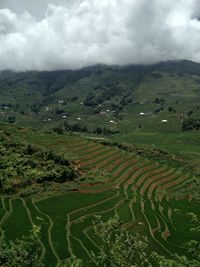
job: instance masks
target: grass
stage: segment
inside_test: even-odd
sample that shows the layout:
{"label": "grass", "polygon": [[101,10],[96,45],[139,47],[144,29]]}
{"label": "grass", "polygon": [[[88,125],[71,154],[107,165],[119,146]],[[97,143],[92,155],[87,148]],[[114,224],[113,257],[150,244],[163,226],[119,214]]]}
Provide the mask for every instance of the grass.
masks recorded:
{"label": "grass", "polygon": [[[197,172],[199,171],[199,165],[198,167],[200,153],[198,132],[181,132],[177,134],[173,133],[161,132],[155,130],[151,131],[142,129],[136,132],[134,131],[128,133],[128,134],[116,136],[116,140],[121,142],[140,145],[144,147],[153,149],[158,148],[167,152],[173,155],[175,155],[182,159],[187,161],[196,168]],[[162,158],[157,158],[158,161],[162,161]]]}
{"label": "grass", "polygon": [[[25,209],[24,208],[23,203],[21,199],[12,199],[12,211],[9,217],[4,223],[2,226],[2,228],[5,233],[7,238],[11,239],[22,238],[23,235],[28,235],[30,230],[32,229],[31,223],[27,213]],[[19,215],[20,213],[20,217]]]}

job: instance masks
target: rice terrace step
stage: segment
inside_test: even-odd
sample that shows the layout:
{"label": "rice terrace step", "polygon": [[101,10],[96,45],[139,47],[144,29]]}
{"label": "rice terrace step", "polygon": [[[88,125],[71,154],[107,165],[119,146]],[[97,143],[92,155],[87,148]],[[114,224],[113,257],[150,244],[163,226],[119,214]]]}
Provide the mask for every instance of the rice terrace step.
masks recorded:
{"label": "rice terrace step", "polygon": [[[99,248],[98,240],[95,239],[92,232],[92,223],[95,215],[101,215],[104,221],[116,214],[121,220],[125,228],[132,233],[138,231],[148,238],[149,245],[156,251],[162,252],[165,256],[178,251],[183,251],[181,244],[188,239],[187,233],[189,226],[186,219],[188,213],[196,210],[197,203],[193,200],[188,201],[187,197],[179,200],[167,193],[171,188],[179,190],[186,181],[191,181],[191,176],[178,169],[128,153],[116,147],[112,147],[87,139],[65,145],[65,149],[68,150],[75,156],[81,172],[92,170],[98,171],[104,174],[99,182],[95,180],[89,184],[83,182],[77,190],[70,191],[61,195],[49,197],[44,199],[18,198],[1,197],[0,215],[1,217],[0,225],[1,233],[4,233],[6,237],[14,239],[27,234],[33,224],[42,221],[41,236],[40,242],[43,252],[41,256],[41,260],[47,266],[56,266],[64,259],[73,254],[82,259],[90,265],[87,261],[90,257],[91,251],[98,252]],[[23,214],[23,220],[19,220],[18,213]]]}

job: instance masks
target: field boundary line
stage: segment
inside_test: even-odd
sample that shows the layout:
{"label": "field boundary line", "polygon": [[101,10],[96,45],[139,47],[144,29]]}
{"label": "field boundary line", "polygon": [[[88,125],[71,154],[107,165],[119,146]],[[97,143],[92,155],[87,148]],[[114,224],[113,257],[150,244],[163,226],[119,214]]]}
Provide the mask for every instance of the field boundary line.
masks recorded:
{"label": "field boundary line", "polygon": [[100,204],[104,204],[103,203],[108,201],[114,198],[116,198],[116,194],[115,194],[111,196],[109,196],[109,197],[94,204],[93,204],[79,208],[68,213],[67,215],[71,216],[73,213],[76,213],[82,210],[85,210],[91,207],[94,207]]}
{"label": "field boundary line", "polygon": [[70,237],[73,237],[71,233],[71,228],[72,222],[76,220],[76,219],[72,221],[70,217],[73,214],[75,214],[80,211],[89,209],[90,208],[95,207],[100,204],[104,204],[103,203],[108,201],[116,197],[116,195],[112,195],[114,196],[109,197],[94,204],[82,207],[72,211],[67,214],[67,220],[66,229],[66,233],[67,241],[69,246],[68,249],[70,254],[73,255],[73,252],[71,244]]}
{"label": "field boundary line", "polygon": [[168,253],[171,255],[171,252],[157,239],[154,235],[152,231],[153,229],[152,230],[151,225],[148,219],[147,220],[147,215],[146,217],[144,210],[144,206],[142,209],[142,205],[140,202],[141,207],[141,211],[145,219],[149,229],[149,232],[151,236],[155,241],[157,243]]}
{"label": "field boundary line", "polygon": [[[32,225],[33,226],[35,225],[33,221],[31,213],[29,209],[26,204],[26,202],[22,197],[21,200],[23,204],[24,208],[25,208],[29,218]],[[40,259],[41,264],[42,262],[42,261],[44,258],[46,251],[45,247],[40,238],[38,238],[38,240],[42,248],[42,253]]]}
{"label": "field boundary line", "polygon": [[70,237],[72,237],[71,233],[71,229],[70,220],[69,214],[67,214],[67,221],[65,229],[66,229],[66,236],[68,247],[69,253],[71,257],[73,254],[72,246],[71,244]]}
{"label": "field boundary line", "polygon": [[88,232],[91,227],[92,229],[92,226],[90,226],[86,227],[83,231],[83,232],[87,238],[91,241],[96,248],[100,250],[101,249],[96,243],[89,235],[87,232],[87,230]]}
{"label": "field boundary line", "polygon": [[13,211],[12,202],[11,198],[10,200],[9,198],[9,210],[6,209],[6,212],[3,217],[0,223],[0,229],[2,233],[0,239],[1,241],[4,235],[5,231],[5,230],[2,229],[2,227],[11,215]]}
{"label": "field boundary line", "polygon": [[[101,210],[100,211],[92,212],[88,214],[83,215],[75,220],[71,221],[71,225],[74,224],[78,224],[84,222],[84,220],[88,219],[89,217],[94,216],[97,214],[105,213],[112,210],[116,209],[116,208],[119,204],[120,202],[125,200],[127,198],[123,198],[121,199],[113,206],[107,209]],[[118,197],[117,195],[116,197]]]}
{"label": "field boundary line", "polygon": [[74,236],[72,236],[72,238],[79,242],[86,253],[89,257],[91,256],[88,250],[84,245],[82,241],[78,238]]}
{"label": "field boundary line", "polygon": [[48,235],[49,244],[51,248],[53,253],[57,260],[57,265],[55,266],[59,266],[59,265],[61,262],[61,260],[57,254],[54,247],[52,242],[51,231],[53,226],[53,222],[49,215],[48,215],[40,210],[38,206],[37,207],[36,203],[32,202],[37,211],[43,215],[49,220]]}

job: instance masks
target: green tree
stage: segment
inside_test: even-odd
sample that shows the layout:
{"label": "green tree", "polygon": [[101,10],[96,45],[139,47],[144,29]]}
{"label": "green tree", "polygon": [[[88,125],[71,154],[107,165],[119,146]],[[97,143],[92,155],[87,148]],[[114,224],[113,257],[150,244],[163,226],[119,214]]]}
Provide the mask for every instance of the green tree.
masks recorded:
{"label": "green tree", "polygon": [[[132,236],[125,230],[117,217],[111,218],[106,222],[102,222],[100,217],[96,217],[96,219],[93,224],[94,233],[96,238],[100,241],[100,252],[97,254],[92,253],[92,259],[93,263],[97,266],[104,267],[133,267],[152,266],[153,263],[160,267],[200,267],[200,243],[194,240],[189,241],[186,245],[188,252],[192,257],[192,260],[185,256],[180,256],[176,254],[172,255],[170,259],[159,255],[154,251],[150,257],[146,256],[147,243],[145,242],[143,237],[136,235],[137,236]],[[192,220],[197,226],[191,229],[191,231],[200,232],[199,219],[193,214],[189,214],[192,215]]]}
{"label": "green tree", "polygon": [[152,256],[152,257],[155,261],[159,263],[159,267],[200,267],[200,263],[199,260],[193,259],[191,260],[186,257],[187,256],[172,255],[172,259],[168,259],[163,256],[158,255],[157,253],[153,253]]}
{"label": "green tree", "polygon": [[40,267],[44,265],[40,262],[40,258],[42,251],[42,250],[40,243],[39,244],[40,228],[36,226],[34,226],[32,231],[31,232],[30,236],[26,237],[21,240],[10,241],[6,239],[4,236],[0,243],[0,266],[7,267]]}
{"label": "green tree", "polygon": [[60,267],[83,267],[82,262],[82,260],[75,257],[76,256],[71,256],[71,257],[63,261],[59,266]]}
{"label": "green tree", "polygon": [[139,235],[134,236],[130,235],[125,229],[123,229],[122,225],[118,218],[116,217],[110,219],[106,222],[102,222],[100,217],[96,217],[93,226],[95,236],[100,242],[100,252],[96,255],[92,252],[92,259],[93,263],[97,266],[104,267],[139,267],[146,266],[147,257],[146,256],[146,251],[147,245],[143,239],[144,238],[137,236]]}

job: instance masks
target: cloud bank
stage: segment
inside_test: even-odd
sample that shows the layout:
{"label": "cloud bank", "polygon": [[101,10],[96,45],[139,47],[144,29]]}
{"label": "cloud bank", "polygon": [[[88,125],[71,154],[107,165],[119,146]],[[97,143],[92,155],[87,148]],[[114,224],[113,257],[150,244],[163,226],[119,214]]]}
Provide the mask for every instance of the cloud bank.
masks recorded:
{"label": "cloud bank", "polygon": [[[9,69],[22,71],[27,70],[44,70],[67,69],[74,69],[99,63],[108,64],[117,64],[121,65],[130,64],[147,64],[167,60],[189,59],[200,63],[200,4],[198,0],[93,0],[76,0],[72,1],[54,0],[44,0],[43,4],[37,0],[33,1],[32,6],[26,4],[30,1],[20,0],[16,1],[12,0],[2,0],[0,7],[0,70]],[[67,6],[64,2],[68,2]]]}

